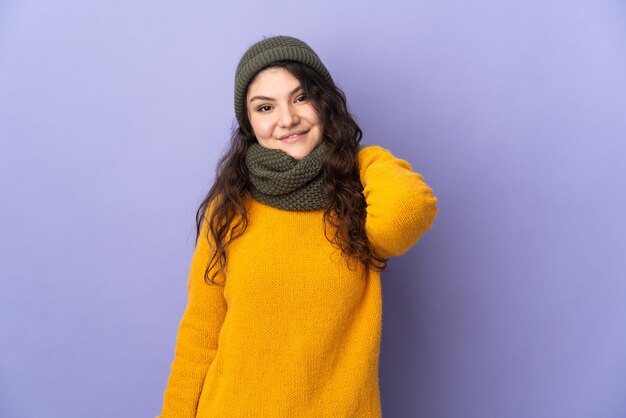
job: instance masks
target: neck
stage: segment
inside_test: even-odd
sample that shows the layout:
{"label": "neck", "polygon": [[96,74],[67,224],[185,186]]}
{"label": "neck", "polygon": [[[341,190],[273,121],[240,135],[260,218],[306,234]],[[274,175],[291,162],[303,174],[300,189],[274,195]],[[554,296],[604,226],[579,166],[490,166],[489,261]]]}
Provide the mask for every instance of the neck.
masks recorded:
{"label": "neck", "polygon": [[280,209],[308,211],[324,208],[325,202],[323,187],[323,173],[322,166],[323,160],[324,142],[321,143],[313,150],[299,161],[281,150],[265,148],[257,142],[250,145],[245,158],[251,184],[251,192],[253,197],[266,204]]}

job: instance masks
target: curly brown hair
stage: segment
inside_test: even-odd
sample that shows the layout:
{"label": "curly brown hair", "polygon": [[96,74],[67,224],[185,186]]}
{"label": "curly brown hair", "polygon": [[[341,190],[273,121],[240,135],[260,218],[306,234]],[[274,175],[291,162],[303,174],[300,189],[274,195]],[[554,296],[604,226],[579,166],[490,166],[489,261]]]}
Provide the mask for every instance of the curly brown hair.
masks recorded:
{"label": "curly brown hair", "polygon": [[[323,139],[325,146],[322,166],[324,191],[326,199],[323,218],[325,236],[332,245],[341,249],[344,255],[362,262],[366,268],[382,272],[387,266],[387,259],[376,255],[368,240],[365,229],[366,203],[359,174],[356,157],[362,136],[362,131],[348,110],[345,95],[338,86],[325,80],[307,66],[294,61],[276,61],[263,68],[278,67],[284,68],[300,81],[306,96],[310,99],[324,126]],[[207,265],[204,278],[208,285],[209,271],[219,264],[219,268],[211,275],[210,280],[215,284],[214,278],[225,270],[227,259],[226,250],[231,242],[243,234],[250,220],[243,200],[250,196],[250,183],[245,158],[249,146],[257,141],[246,112],[243,112],[243,122],[233,130],[228,148],[217,164],[214,184],[196,211],[196,244],[201,232],[202,222],[207,221],[206,214],[210,213],[206,239],[215,244],[213,254]],[[331,225],[336,230],[332,238],[328,238],[327,225]]]}

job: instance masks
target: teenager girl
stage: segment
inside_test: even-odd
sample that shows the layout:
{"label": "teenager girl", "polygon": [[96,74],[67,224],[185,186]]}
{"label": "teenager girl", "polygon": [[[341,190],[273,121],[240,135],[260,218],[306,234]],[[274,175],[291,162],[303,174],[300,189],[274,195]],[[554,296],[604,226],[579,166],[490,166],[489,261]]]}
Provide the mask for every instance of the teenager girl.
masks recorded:
{"label": "teenager girl", "polygon": [[378,376],[382,312],[380,273],[385,269],[389,257],[404,254],[432,225],[437,213],[437,197],[406,160],[398,159],[382,146],[360,144],[362,132],[347,109],[346,99],[315,52],[305,43],[293,37],[277,36],[261,40],[246,50],[236,70],[234,104],[238,124],[229,147],[218,163],[215,182],[196,213],[197,236],[188,279],[188,303],[180,323],[170,377],[164,395],[161,417],[355,418],[381,417]]}

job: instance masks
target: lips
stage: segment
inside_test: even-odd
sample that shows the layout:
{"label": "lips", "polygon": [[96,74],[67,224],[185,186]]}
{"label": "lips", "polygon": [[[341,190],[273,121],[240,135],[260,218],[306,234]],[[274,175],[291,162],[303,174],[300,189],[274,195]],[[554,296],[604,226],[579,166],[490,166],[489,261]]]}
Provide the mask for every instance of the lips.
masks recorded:
{"label": "lips", "polygon": [[282,140],[296,139],[300,136],[309,131],[296,131],[288,133],[278,139]]}

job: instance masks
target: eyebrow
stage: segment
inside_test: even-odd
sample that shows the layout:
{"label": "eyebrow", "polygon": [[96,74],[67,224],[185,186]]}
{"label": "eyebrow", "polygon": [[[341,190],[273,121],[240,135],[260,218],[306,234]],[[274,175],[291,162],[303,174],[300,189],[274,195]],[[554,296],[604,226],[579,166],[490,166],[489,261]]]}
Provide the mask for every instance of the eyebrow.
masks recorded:
{"label": "eyebrow", "polygon": [[[250,99],[249,103],[253,102],[255,100],[259,100],[274,101],[275,99],[265,96],[255,96]],[[302,85],[299,85],[288,94],[292,95],[298,91],[303,89]]]}

